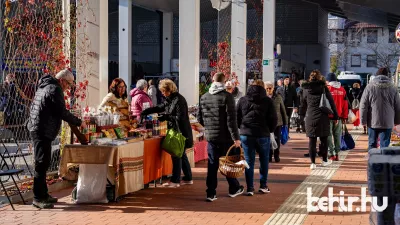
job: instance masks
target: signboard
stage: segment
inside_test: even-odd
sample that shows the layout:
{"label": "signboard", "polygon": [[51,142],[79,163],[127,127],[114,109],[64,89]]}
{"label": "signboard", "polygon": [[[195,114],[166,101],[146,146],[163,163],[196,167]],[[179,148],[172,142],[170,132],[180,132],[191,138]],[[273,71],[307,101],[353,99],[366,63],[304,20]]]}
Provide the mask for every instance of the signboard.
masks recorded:
{"label": "signboard", "polygon": [[397,42],[400,43],[400,22],[396,29],[395,34]]}
{"label": "signboard", "polygon": [[[200,59],[199,72],[210,72],[209,62],[208,59]],[[179,59],[171,59],[171,72],[179,72]]]}
{"label": "signboard", "polygon": [[200,72],[207,72],[211,71],[209,69],[209,64],[207,59],[200,59],[200,69],[199,67]]}
{"label": "signboard", "polygon": [[269,64],[269,60],[263,60],[263,64],[264,66],[268,66]]}
{"label": "signboard", "polygon": [[36,60],[19,58],[11,59],[7,58],[3,58],[1,69],[5,71],[20,72],[26,72],[32,70],[37,71],[41,71],[46,68],[46,63],[42,62],[36,62]]}
{"label": "signboard", "polygon": [[171,72],[179,72],[179,59],[171,59]]}

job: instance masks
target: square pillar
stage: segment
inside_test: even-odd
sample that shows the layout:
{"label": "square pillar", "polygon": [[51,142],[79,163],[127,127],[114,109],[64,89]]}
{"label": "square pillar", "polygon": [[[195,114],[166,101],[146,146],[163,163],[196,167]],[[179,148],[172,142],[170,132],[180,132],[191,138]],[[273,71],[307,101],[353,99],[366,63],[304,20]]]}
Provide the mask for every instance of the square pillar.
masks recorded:
{"label": "square pillar", "polygon": [[247,4],[240,1],[235,1],[232,3],[231,36],[231,71],[237,75],[239,84],[238,88],[242,93],[246,93],[246,50],[247,28]]}
{"label": "square pillar", "polygon": [[163,40],[162,45],[162,73],[167,73],[171,72],[171,62],[173,50],[173,13],[169,12],[164,12],[163,15],[163,22],[162,26],[163,36],[162,35]]}
{"label": "square pillar", "polygon": [[275,37],[275,20],[276,0],[264,0],[263,13],[263,81],[270,81],[274,82],[275,80],[274,60],[275,56],[274,57]]}
{"label": "square pillar", "polygon": [[200,0],[179,0],[179,75],[179,92],[186,98],[188,105],[198,104],[199,100],[199,79],[200,45]]}
{"label": "square pillar", "polygon": [[109,70],[108,69],[109,62],[108,55],[109,57],[108,43],[109,39],[108,30],[108,1],[100,1],[100,16],[99,20],[100,30],[100,37],[99,64],[99,79],[100,83],[99,92],[99,102],[102,102],[103,98],[107,95],[108,91],[108,74]]}
{"label": "square pillar", "polygon": [[132,85],[132,0],[119,0],[119,77],[123,79],[127,85],[127,90],[129,94],[130,88],[131,83]]}

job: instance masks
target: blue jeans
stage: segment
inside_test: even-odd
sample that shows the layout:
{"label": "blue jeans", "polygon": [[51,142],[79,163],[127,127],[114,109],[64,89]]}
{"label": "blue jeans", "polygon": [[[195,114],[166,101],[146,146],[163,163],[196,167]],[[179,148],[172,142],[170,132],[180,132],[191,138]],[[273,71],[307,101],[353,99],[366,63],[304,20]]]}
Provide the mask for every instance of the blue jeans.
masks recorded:
{"label": "blue jeans", "polygon": [[[219,166],[219,158],[226,155],[228,149],[232,146],[233,142],[231,143],[218,143],[208,142],[208,148],[207,146],[208,156],[208,165],[206,183],[207,187],[207,191],[206,191],[208,195],[214,195],[216,194],[216,190],[218,183],[218,178],[217,178]],[[229,186],[229,193],[232,194],[236,193],[240,187],[239,181],[235,178],[226,178],[228,182]],[[231,152],[231,156],[236,151],[232,149]]]}
{"label": "blue jeans", "polygon": [[245,170],[245,174],[247,186],[248,191],[254,190],[254,183],[253,185],[254,177],[254,166],[255,162],[256,150],[258,150],[259,155],[260,167],[259,172],[260,170],[260,186],[264,188],[267,184],[268,174],[269,161],[270,143],[270,137],[259,137],[245,136],[241,136],[241,140],[243,149],[244,150],[245,158],[250,168]]}
{"label": "blue jeans", "polygon": [[368,150],[373,148],[377,148],[377,144],[378,136],[380,139],[380,148],[387,147],[389,146],[391,139],[391,135],[392,129],[380,129],[368,128]]}

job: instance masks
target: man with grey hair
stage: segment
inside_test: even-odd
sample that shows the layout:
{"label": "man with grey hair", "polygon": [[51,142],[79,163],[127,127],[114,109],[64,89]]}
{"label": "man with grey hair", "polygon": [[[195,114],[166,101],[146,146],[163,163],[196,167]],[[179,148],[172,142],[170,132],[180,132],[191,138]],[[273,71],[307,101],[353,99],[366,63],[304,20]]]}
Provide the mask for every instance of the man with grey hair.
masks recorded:
{"label": "man with grey hair", "polygon": [[74,75],[68,70],[66,69],[61,71],[54,77],[47,75],[43,77],[39,80],[38,88],[31,106],[30,115],[27,127],[33,140],[35,161],[35,171],[33,187],[34,198],[33,202],[33,206],[40,208],[52,208],[55,206],[52,204],[57,202],[57,198],[54,198],[48,194],[46,179],[46,172],[50,166],[52,142],[57,136],[60,130],[62,119],[71,125],[78,126],[85,128],[86,124],[67,110],[65,106],[64,91],[69,90],[74,84]]}
{"label": "man with grey hair", "polygon": [[152,101],[148,94],[147,95],[148,85],[147,80],[141,79],[137,81],[136,86],[137,87],[132,90],[131,89],[130,96],[132,97],[131,104],[131,109],[132,115],[137,117],[138,121],[140,116],[142,111],[147,108],[149,108],[153,106]]}

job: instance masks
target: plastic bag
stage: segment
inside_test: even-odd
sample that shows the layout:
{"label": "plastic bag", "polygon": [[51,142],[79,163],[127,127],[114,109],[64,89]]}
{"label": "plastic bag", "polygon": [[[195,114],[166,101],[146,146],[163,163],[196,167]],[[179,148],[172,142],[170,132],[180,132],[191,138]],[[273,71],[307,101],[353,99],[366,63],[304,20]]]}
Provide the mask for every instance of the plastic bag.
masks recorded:
{"label": "plastic bag", "polygon": [[354,123],[357,119],[356,115],[350,110],[349,109],[348,118],[348,122],[350,123]]}
{"label": "plastic bag", "polygon": [[293,111],[293,112],[290,119],[290,123],[291,127],[293,127],[297,126],[298,122],[300,118],[298,113]]}
{"label": "plastic bag", "polygon": [[273,151],[274,150],[278,148],[277,141],[276,143],[275,137],[273,133],[270,133],[270,140]]}
{"label": "plastic bag", "polygon": [[106,195],[107,176],[108,164],[80,164],[79,169],[79,173],[77,187],[77,194],[76,198],[75,203],[79,204],[82,203],[108,203],[107,194]]}
{"label": "plastic bag", "polygon": [[354,99],[352,103],[352,109],[359,109],[360,105],[360,101],[358,99]]}
{"label": "plastic bag", "polygon": [[288,142],[289,138],[289,131],[288,126],[282,126],[281,135],[281,144],[284,145]]}

